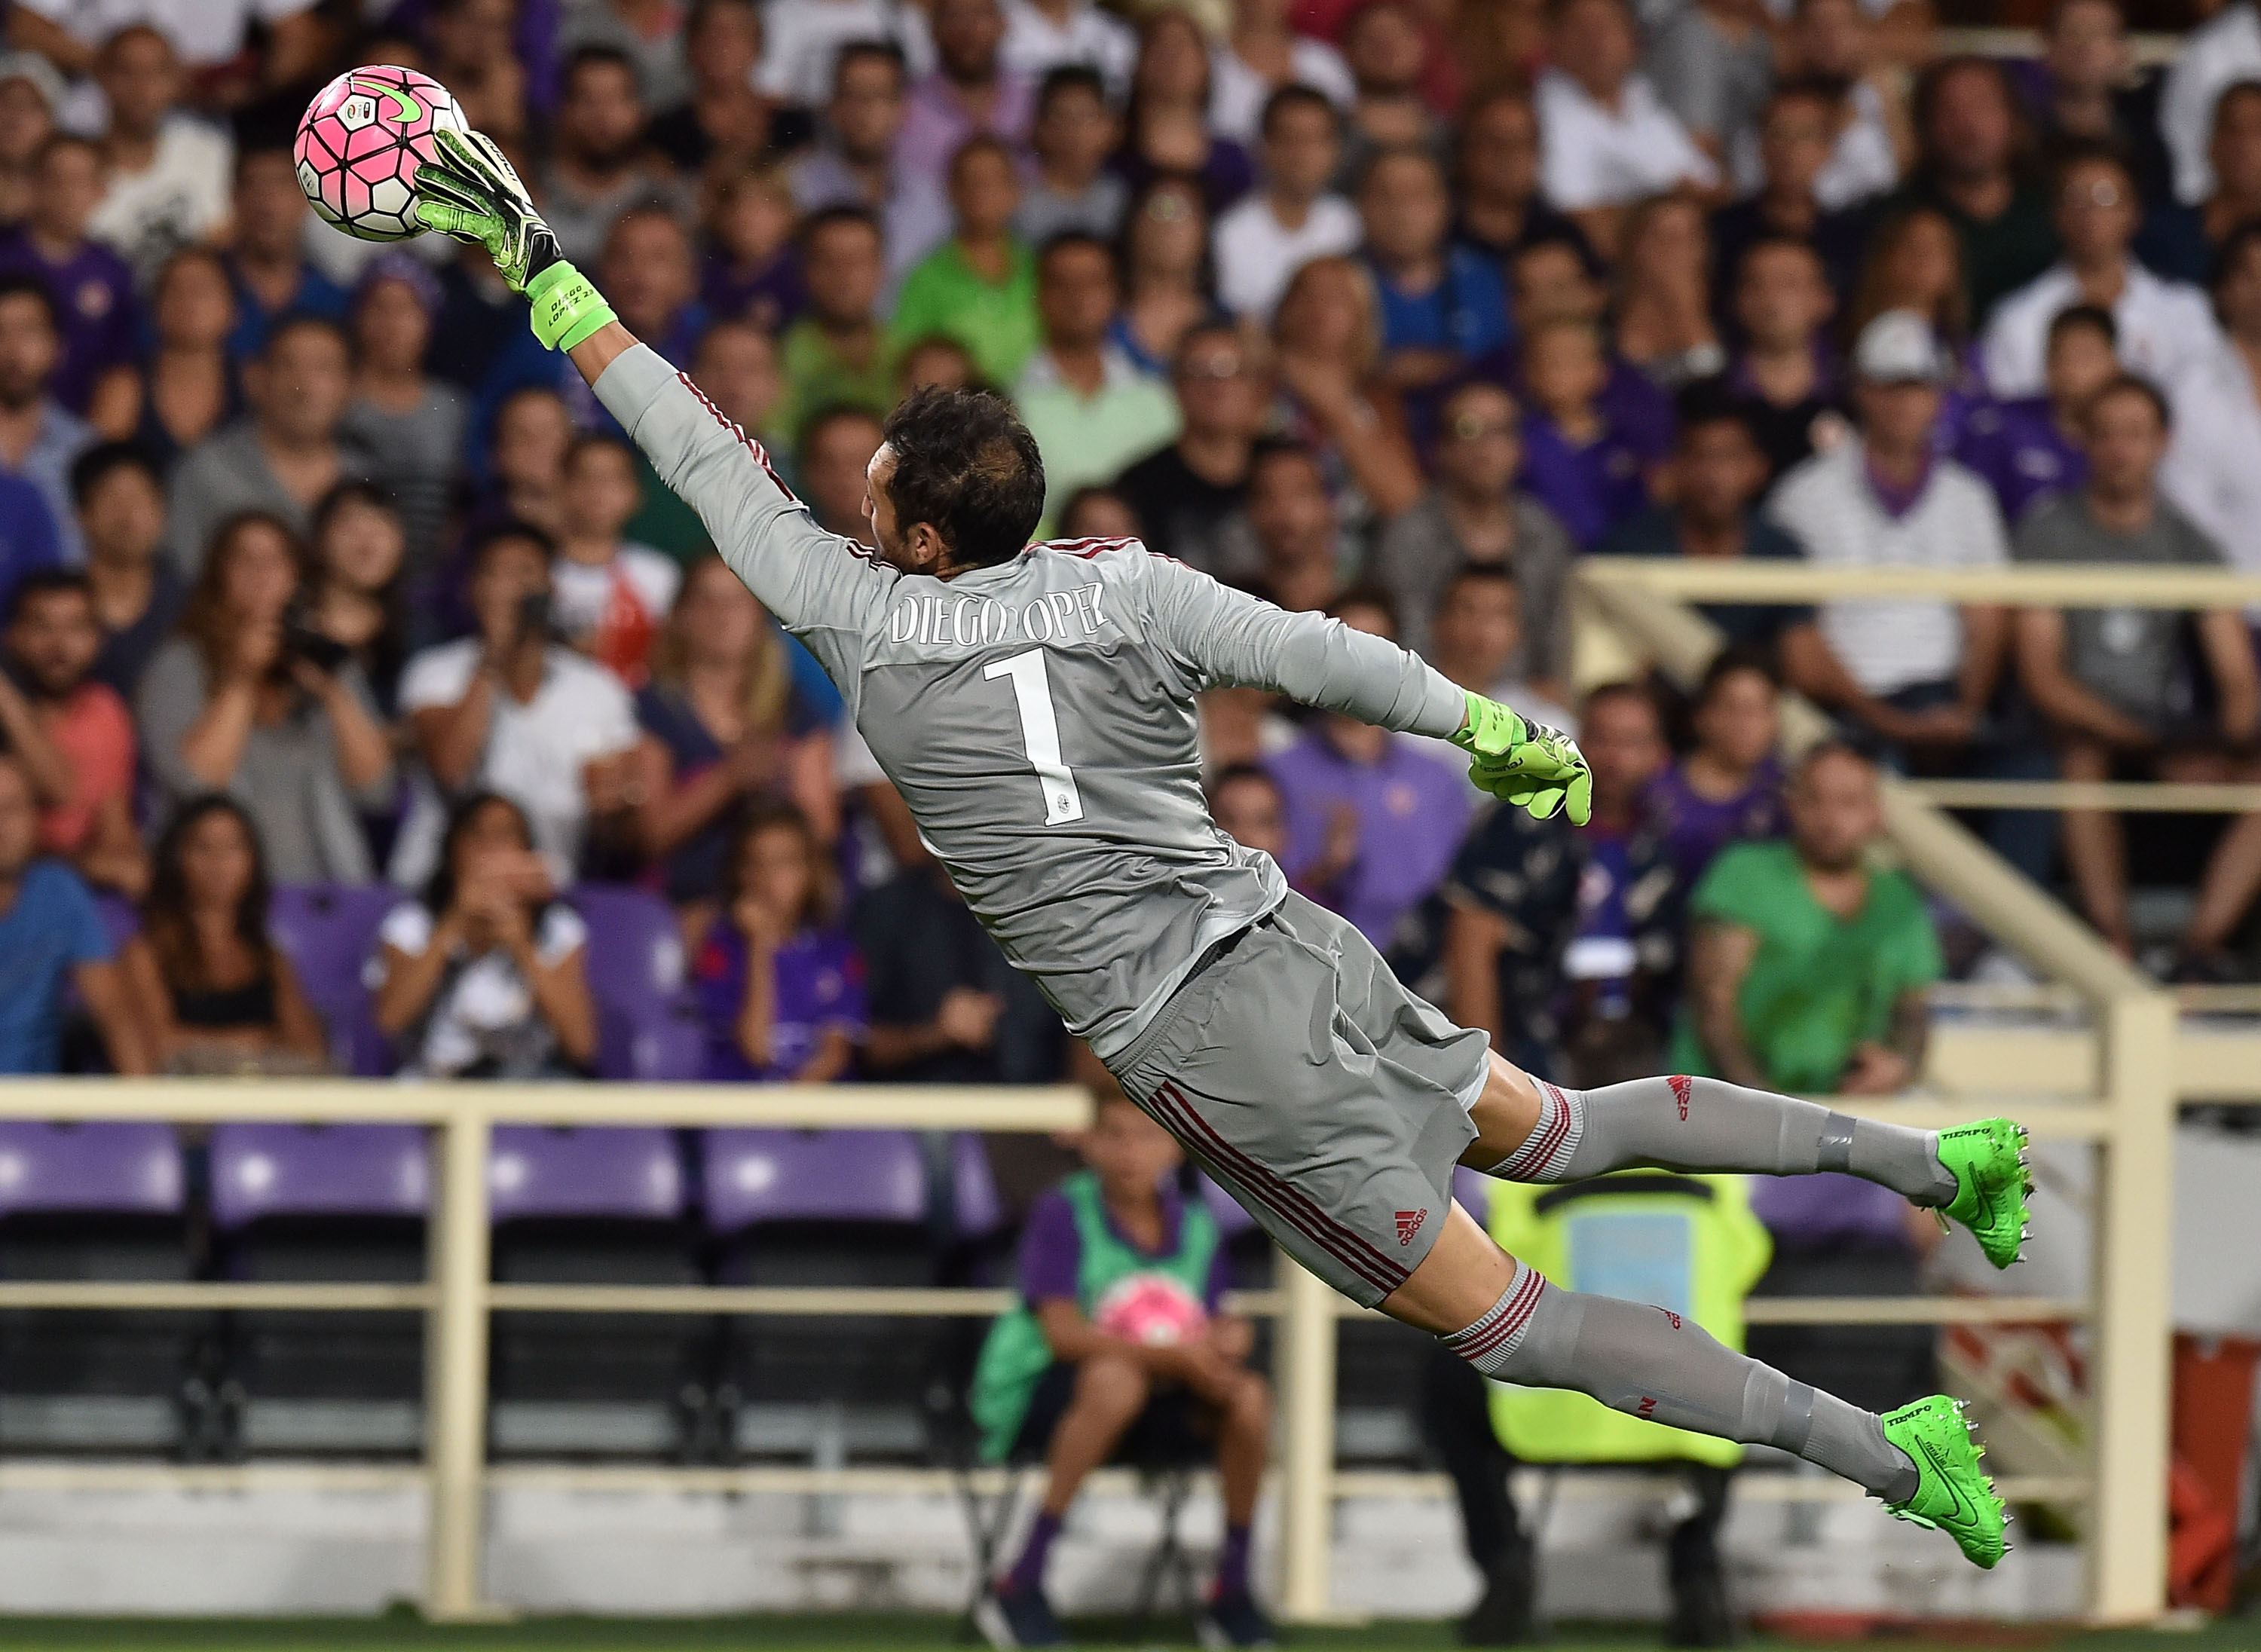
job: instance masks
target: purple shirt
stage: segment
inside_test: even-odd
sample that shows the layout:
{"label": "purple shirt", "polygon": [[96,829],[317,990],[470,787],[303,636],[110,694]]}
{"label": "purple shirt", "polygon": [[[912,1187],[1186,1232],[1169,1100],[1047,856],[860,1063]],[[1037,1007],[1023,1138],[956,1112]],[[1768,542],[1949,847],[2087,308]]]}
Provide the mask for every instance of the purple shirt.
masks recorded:
{"label": "purple shirt", "polygon": [[997,71],[996,93],[989,119],[979,123],[967,112],[948,80],[937,69],[914,82],[908,93],[905,118],[894,147],[894,167],[906,183],[925,179],[937,192],[944,189],[951,161],[959,146],[978,132],[987,131],[1019,150],[1025,147],[1034,116],[1035,89],[1030,82],[1001,68]]}
{"label": "purple shirt", "polygon": [[1756,1215],[1777,1239],[1804,1250],[1839,1246],[1904,1252],[1912,1247],[1906,1226],[1907,1201],[1891,1189],[1849,1174],[1826,1173],[1784,1178],[1754,1174],[1750,1179],[1751,1201]]}
{"label": "purple shirt", "polygon": [[[1019,1256],[1019,1282],[1023,1298],[1032,1305],[1053,1299],[1077,1300],[1082,1245],[1073,1210],[1066,1195],[1055,1188],[1040,1196],[1031,1208],[1023,1231]],[[1160,1248],[1150,1252],[1137,1245],[1117,1225],[1110,1210],[1105,1218],[1109,1233],[1126,1248],[1159,1262],[1178,1251],[1185,1203],[1174,1188],[1165,1188],[1160,1193],[1163,1232]],[[1215,1251],[1203,1291],[1204,1308],[1213,1316],[1218,1311],[1229,1281],[1224,1247],[1221,1242]]]}
{"label": "purple shirt", "polygon": [[1525,413],[1522,424],[1524,462],[1519,485],[1554,512],[1583,551],[1594,549],[1614,529],[1649,507],[1644,477],[1645,455],[1620,427],[1604,419],[1602,435],[1583,447],[1572,442],[1544,413],[1534,410]]}
{"label": "purple shirt", "polygon": [[2048,398],[2042,397],[1977,406],[1966,417],[1953,453],[1956,458],[1982,477],[1995,492],[2006,521],[2013,526],[2034,503],[2048,494],[2078,489],[2085,479],[2086,456],[2059,428]]}
{"label": "purple shirt", "polygon": [[1787,824],[1782,800],[1784,776],[1779,760],[1770,757],[1763,761],[1745,789],[1725,800],[1712,800],[1696,792],[1687,779],[1684,763],[1673,765],[1652,781],[1643,802],[1664,837],[1666,851],[1685,887],[1692,888],[1716,855],[1732,842],[1777,838],[1786,835]]}
{"label": "purple shirt", "polygon": [[773,338],[799,317],[806,303],[806,287],[798,252],[789,248],[779,252],[757,271],[748,272],[734,268],[718,256],[709,258],[706,267],[701,294],[706,311],[715,319],[741,319]]}
{"label": "purple shirt", "polygon": [[[1386,948],[1399,918],[1434,890],[1450,868],[1471,814],[1470,791],[1461,776],[1410,741],[1391,735],[1378,763],[1351,763],[1317,729],[1266,763],[1286,801],[1288,873],[1310,897],[1347,918],[1378,947]],[[1338,808],[1347,803],[1357,815],[1359,851],[1352,866],[1328,887],[1306,887],[1301,877],[1324,852],[1329,825]]]}
{"label": "purple shirt", "polygon": [[61,263],[49,262],[32,244],[28,229],[20,229],[0,240],[0,274],[31,276],[45,283],[54,298],[63,344],[61,358],[49,385],[54,399],[74,413],[84,413],[97,379],[106,370],[134,360],[140,322],[131,269],[111,248],[90,241]]}
{"label": "purple shirt", "polygon": [[815,1055],[824,1032],[836,1027],[859,1039],[867,1026],[863,966],[846,933],[838,930],[804,930],[778,951],[774,959],[775,996],[771,1064],[760,1068],[746,1059],[734,1032],[745,995],[748,957],[745,939],[725,918],[715,924],[693,961],[693,985],[708,1039],[705,1078],[709,1081],[782,1081],[789,1079]]}

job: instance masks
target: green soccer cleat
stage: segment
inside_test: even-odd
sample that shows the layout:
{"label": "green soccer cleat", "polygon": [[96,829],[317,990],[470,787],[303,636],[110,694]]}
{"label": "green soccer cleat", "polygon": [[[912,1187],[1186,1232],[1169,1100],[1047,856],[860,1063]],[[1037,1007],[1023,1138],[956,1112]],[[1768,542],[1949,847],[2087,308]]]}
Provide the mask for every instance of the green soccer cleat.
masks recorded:
{"label": "green soccer cleat", "polygon": [[2033,1184],[2026,1166],[2027,1129],[2011,1121],[1999,1118],[1983,1121],[1941,1133],[1938,1149],[1939,1160],[1956,1178],[1956,1196],[1941,1211],[1942,1221],[1959,1221],[1973,1232],[1988,1261],[1999,1268],[2006,1268],[2019,1259],[2028,1226],[2027,1196]]}
{"label": "green soccer cleat", "polygon": [[1886,1505],[1891,1516],[1929,1529],[1943,1530],[1955,1539],[1965,1557],[1981,1569],[1992,1569],[2009,1548],[2003,1538],[2008,1516],[1991,1479],[1979,1466],[1984,1449],[1976,1441],[1963,1403],[1943,1395],[1934,1395],[1903,1407],[1880,1419],[1884,1437],[1913,1462],[1920,1476],[1917,1491],[1904,1502]]}

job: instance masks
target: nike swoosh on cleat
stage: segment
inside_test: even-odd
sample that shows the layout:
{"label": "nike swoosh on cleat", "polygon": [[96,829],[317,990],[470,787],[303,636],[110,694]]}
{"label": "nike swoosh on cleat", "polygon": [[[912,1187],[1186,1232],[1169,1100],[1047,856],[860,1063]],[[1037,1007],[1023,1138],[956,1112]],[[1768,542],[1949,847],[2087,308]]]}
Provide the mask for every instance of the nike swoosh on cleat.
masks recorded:
{"label": "nike swoosh on cleat", "polygon": [[1928,1440],[1920,1440],[1919,1445],[1938,1476],[1941,1483],[1953,1505],[1953,1512],[1943,1518],[1951,1519],[1971,1520],[1976,1519],[1976,1510],[1970,1506],[1956,1484],[1949,1466]]}
{"label": "nike swoosh on cleat", "polygon": [[365,83],[355,80],[349,83],[367,92],[389,97],[393,99],[396,106],[395,121],[399,124],[411,124],[423,118],[425,111],[420,103],[412,96],[399,88],[371,83]]}

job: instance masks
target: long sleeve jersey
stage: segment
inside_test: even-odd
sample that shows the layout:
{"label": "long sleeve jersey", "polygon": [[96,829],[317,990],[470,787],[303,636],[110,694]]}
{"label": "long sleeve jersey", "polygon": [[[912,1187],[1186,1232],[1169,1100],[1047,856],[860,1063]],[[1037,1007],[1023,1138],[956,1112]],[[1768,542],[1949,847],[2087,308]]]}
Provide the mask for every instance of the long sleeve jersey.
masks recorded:
{"label": "long sleeve jersey", "polygon": [[858,729],[960,894],[1006,954],[1103,1059],[1130,1046],[1209,947],[1260,920],[1286,897],[1286,881],[1269,856],[1238,847],[1211,820],[1201,783],[1195,694],[1213,686],[1253,686],[1393,729],[1446,737],[1463,722],[1464,693],[1412,653],[1317,614],[1287,613],[1125,539],[1036,544],[1009,561],[940,578],[902,572],[866,548],[823,530],[779,478],[763,449],[653,350],[640,345],[617,359],[596,382],[597,396],[649,456],[659,477],[696,511],[727,563],[785,628],[807,644],[839,687]]}

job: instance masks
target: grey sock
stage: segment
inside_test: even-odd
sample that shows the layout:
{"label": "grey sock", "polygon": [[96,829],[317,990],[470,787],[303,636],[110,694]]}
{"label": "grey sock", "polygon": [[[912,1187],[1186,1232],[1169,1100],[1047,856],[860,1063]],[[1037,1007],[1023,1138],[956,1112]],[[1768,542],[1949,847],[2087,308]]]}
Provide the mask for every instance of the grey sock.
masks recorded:
{"label": "grey sock", "polygon": [[1680,1170],[1783,1174],[1847,1171],[1892,1189],[1922,1205],[1945,1204],[1955,1196],[1956,1181],[1938,1160],[1936,1133],[1837,1113],[1814,1103],[1706,1078],[1673,1075],[1636,1080],[1581,1093],[1541,1082],[1540,1120],[1518,1150],[1489,1173],[1503,1179],[1538,1182],[1568,1182],[1634,1165]]}
{"label": "grey sock", "polygon": [[1556,1289],[1518,1262],[1515,1277],[1493,1309],[1465,1330],[1442,1339],[1482,1373],[1503,1382],[1583,1391],[1614,1409],[1672,1426],[1791,1452],[1896,1503],[1914,1494],[1919,1472],[1907,1457],[1884,1437],[1878,1418],[1724,1347],[1702,1328],[1678,1313],[1610,1297]]}

